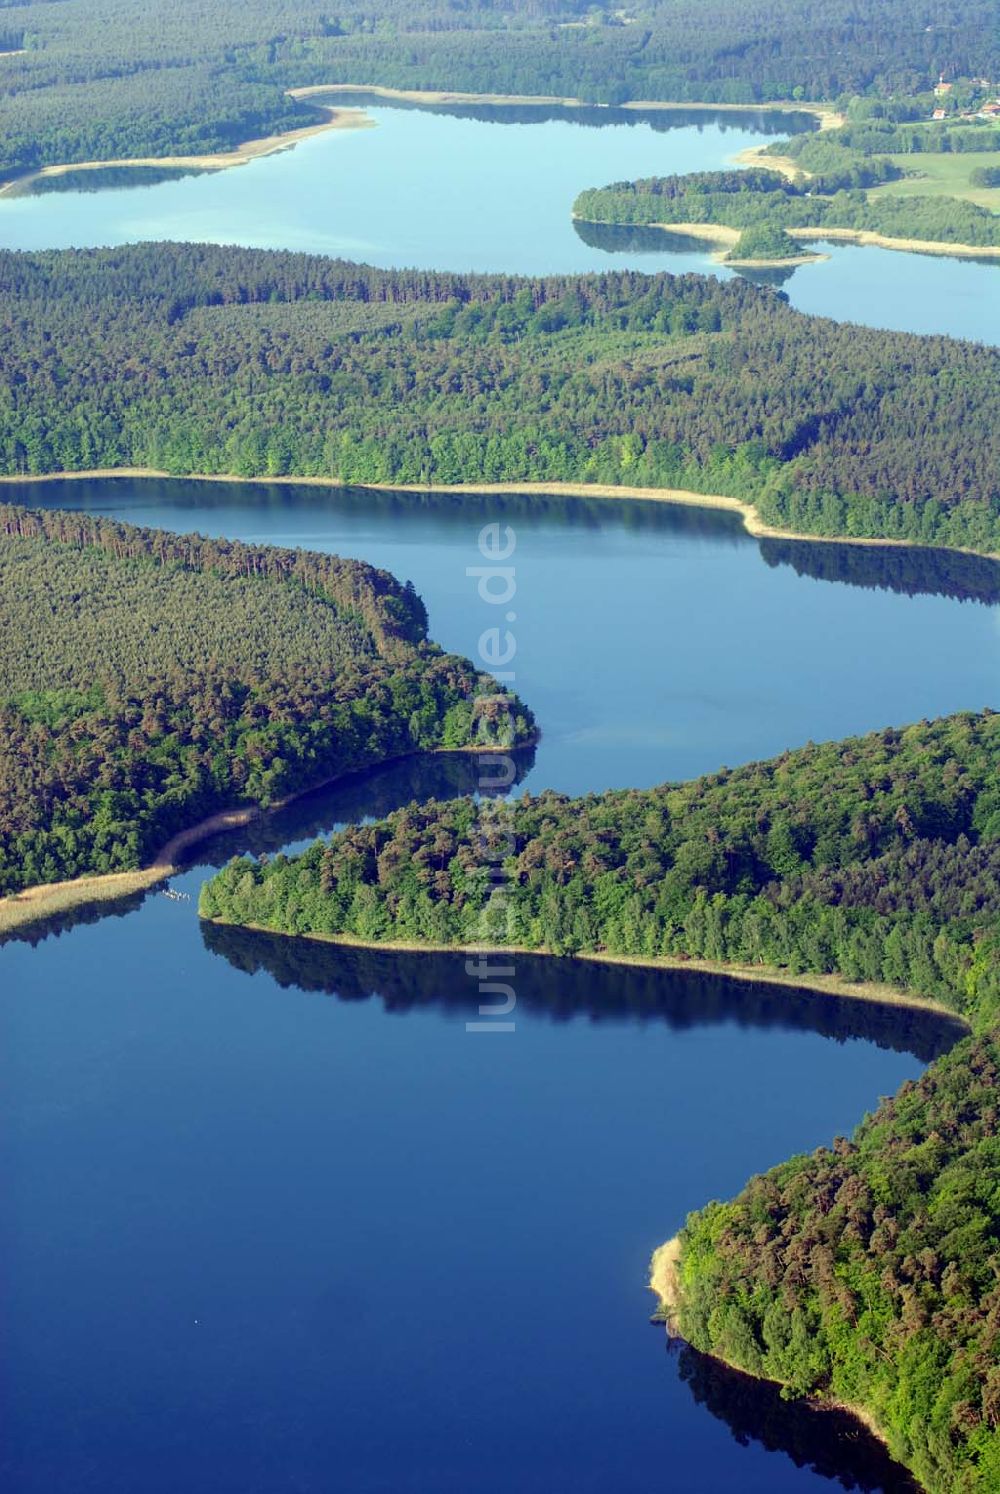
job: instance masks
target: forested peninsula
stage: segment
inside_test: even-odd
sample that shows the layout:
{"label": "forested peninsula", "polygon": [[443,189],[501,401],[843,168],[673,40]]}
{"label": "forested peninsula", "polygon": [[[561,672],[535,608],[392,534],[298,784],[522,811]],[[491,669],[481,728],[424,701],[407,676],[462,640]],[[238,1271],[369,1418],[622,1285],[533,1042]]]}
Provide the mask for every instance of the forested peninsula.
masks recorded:
{"label": "forested peninsula", "polygon": [[922,244],[929,250],[943,252],[959,249],[1000,251],[1000,216],[982,206],[946,197],[877,197],[860,188],[841,188],[829,197],[819,195],[804,181],[794,181],[765,167],[740,171],[721,171],[617,183],[580,193],[573,208],[579,220],[612,224],[650,224],[666,228],[722,227],[738,231],[729,259],[740,262],[768,261],[802,254],[799,239],[871,234],[913,250]]}
{"label": "forested peninsula", "polygon": [[[152,244],[105,250],[0,253],[0,469],[13,477],[98,469],[145,468],[181,474],[319,478],[341,483],[433,486],[554,482],[704,493],[752,505],[765,526],[805,535],[885,539],[1000,553],[1000,354],[974,344],[843,325],[797,313],[777,293],[737,280],[616,272],[542,279],[381,270],[306,255],[208,246]],[[961,397],[964,423],[956,429],[953,408]]]}
{"label": "forested peninsula", "polygon": [[966,1040],[862,1123],[853,1137],[791,1160],[752,1181],[733,1202],[711,1204],[689,1218],[679,1237],[654,1257],[653,1278],[672,1328],[696,1347],[752,1375],[779,1382],[793,1393],[858,1410],[886,1441],[893,1456],[913,1471],[929,1494],[992,1494],[1000,1483],[1000,1047],[994,1030]]}
{"label": "forested peninsula", "polygon": [[483,827],[480,809],[471,798],[409,806],[375,824],[349,829],[296,858],[237,859],[203,890],[202,915],[289,933],[462,947],[477,940],[548,953],[705,960],[901,988],[931,999],[979,1025],[1000,1016],[1000,715],[961,716],[790,752],[777,759],[645,791],[618,791],[574,800],[548,792],[507,805],[487,851],[477,850]]}
{"label": "forested peninsula", "polygon": [[962,715],[798,751],[684,784],[571,799],[549,792],[506,805],[493,829],[471,799],[408,807],[375,824],[347,829],[299,856],[235,860],[204,887],[199,912],[208,920],[324,939],[604,955],[649,963],[710,961],[793,975],[803,983],[836,973],[847,988],[878,996],[889,986],[954,1010],[977,1031],[846,1140],[758,1177],[733,1204],[709,1204],[653,1263],[671,1325],[693,1344],[748,1372],[860,1411],[933,1494],[995,1489],[1000,1465],[997,1351],[1000,1336],[1000,1057],[995,1036],[1000,1011],[1000,715]]}
{"label": "forested peninsula", "polygon": [[137,868],[147,863],[170,837],[224,808],[242,805],[268,807],[343,774],[419,750],[507,745],[528,740],[534,727],[528,709],[463,659],[446,654],[427,640],[425,609],[411,587],[368,565],[326,555],[169,534],[80,514],[0,505],[0,896],[43,883]]}
{"label": "forested peninsula", "polygon": [[585,222],[731,230],[733,261],[773,260],[801,255],[803,238],[869,236],[910,249],[922,246],[935,252],[1000,252],[1000,192],[990,185],[1000,159],[1000,129],[995,120],[962,117],[929,121],[927,100],[878,101],[857,97],[847,104],[844,124],[821,133],[800,135],[745,153],[748,169],[713,171],[618,182],[580,193],[574,205],[574,216]]}
{"label": "forested peninsula", "polygon": [[335,82],[411,89],[568,98],[606,105],[644,99],[749,104],[781,100],[834,100],[846,94],[885,96],[929,88],[944,66],[964,77],[1000,75],[1000,49],[991,0],[945,0],[934,8],[932,25],[920,0],[858,5],[849,0],[817,0],[805,12],[798,0],[776,0],[764,11],[749,0],[640,0],[626,7],[583,0],[418,0],[346,0],[332,8],[322,0],[271,0],[250,6],[238,0],[179,0],[167,7],[134,0],[88,0],[88,4],[33,0],[0,6],[0,180],[64,162],[202,154],[231,150],[242,141],[301,128],[316,117],[287,90]]}

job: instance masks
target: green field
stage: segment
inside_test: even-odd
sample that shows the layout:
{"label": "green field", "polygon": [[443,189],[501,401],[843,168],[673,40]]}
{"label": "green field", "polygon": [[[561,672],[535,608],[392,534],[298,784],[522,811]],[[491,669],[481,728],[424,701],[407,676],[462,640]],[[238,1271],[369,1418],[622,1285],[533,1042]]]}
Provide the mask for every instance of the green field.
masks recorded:
{"label": "green field", "polygon": [[[930,153],[891,155],[890,159],[908,174],[901,179],[870,190],[869,196],[873,199],[883,196],[948,196],[960,198],[1000,213],[1000,188],[976,187],[970,184],[971,172],[980,167],[1000,167],[1000,149],[992,152]],[[997,143],[1000,147],[1000,129],[997,129]]]}

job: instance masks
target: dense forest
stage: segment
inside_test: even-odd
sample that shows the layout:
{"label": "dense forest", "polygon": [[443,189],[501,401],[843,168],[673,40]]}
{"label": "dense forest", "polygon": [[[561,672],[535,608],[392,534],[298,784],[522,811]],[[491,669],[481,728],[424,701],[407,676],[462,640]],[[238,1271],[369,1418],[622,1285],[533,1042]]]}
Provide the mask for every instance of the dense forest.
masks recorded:
{"label": "dense forest", "polygon": [[[780,758],[649,791],[614,792],[574,801],[550,792],[516,802],[491,824],[471,799],[403,808],[374,824],[350,828],[296,857],[236,858],[202,890],[207,942],[245,969],[270,968],[284,981],[349,994],[350,950],[313,957],[309,941],[269,938],[228,924],[298,935],[509,948],[730,963],[889,984],[948,1005],[979,1030],[865,1122],[856,1136],[755,1178],[733,1203],[712,1203],[686,1221],[667,1305],[672,1327],[695,1347],[801,1396],[816,1395],[862,1410],[931,1494],[987,1494],[1000,1480],[1000,1139],[1000,1048],[993,1037],[1000,1010],[1000,715],[961,716],[783,754]],[[383,961],[367,989],[382,989],[392,973]]]}
{"label": "dense forest", "polygon": [[991,0],[862,0],[776,0],[764,10],[747,0],[641,0],[627,8],[593,6],[590,0],[417,0],[347,0],[332,8],[318,0],[178,0],[168,7],[123,0],[33,0],[0,6],[1,51],[15,53],[0,59],[0,178],[59,161],[186,153],[231,147],[236,141],[309,123],[316,115],[285,96],[289,87],[336,82],[564,97],[602,104],[647,99],[741,103],[786,99],[831,100],[845,94],[910,94],[929,87],[942,70],[960,77],[1000,75],[1000,49]]}
{"label": "dense forest", "polygon": [[[836,129],[797,133],[763,148],[754,167],[619,182],[580,193],[573,212],[583,222],[614,224],[715,224],[752,232],[736,254],[748,258],[757,238],[765,248],[770,234],[771,253],[760,252],[760,258],[781,258],[781,231],[831,228],[874,232],[888,237],[993,248],[1000,247],[1000,215],[958,194],[896,195],[873,190],[920,170],[921,155],[995,155],[1000,147],[1000,128],[986,119],[928,121],[926,103],[856,97],[845,104],[845,121]],[[970,186],[989,186],[999,173],[990,164],[970,174]],[[785,242],[784,255],[795,252]],[[912,156],[913,167],[900,163]],[[769,156],[776,169],[766,169]]]}
{"label": "dense forest", "polygon": [[732,1202],[712,1204],[689,1218],[682,1233],[679,1278],[673,1310],[676,1327],[691,1343],[750,1373],[780,1382],[800,1396],[815,1394],[866,1410],[886,1437],[892,1454],[914,1470],[928,1494],[991,1494],[1000,1484],[1000,1046],[994,1036],[967,1040],[881,1106],[850,1139],[794,1159],[755,1179]]}
{"label": "dense forest", "polygon": [[717,224],[737,229],[803,230],[844,229],[875,232],[886,237],[993,248],[1000,247],[1000,216],[974,203],[950,196],[871,196],[864,188],[878,178],[874,162],[866,162],[864,171],[847,167],[842,173],[830,168],[825,180],[829,185],[852,173],[870,179],[861,187],[834,186],[830,196],[824,196],[814,179],[791,180],[776,171],[760,169],[698,173],[693,176],[621,182],[582,192],[574,204],[573,213],[582,220],[603,223],[646,224],[696,223]]}
{"label": "dense forest", "polygon": [[[440,484],[553,480],[684,488],[750,500],[769,523],[805,533],[893,538],[1000,551],[1000,356],[993,350],[952,340],[865,329],[800,315],[775,293],[735,280],[622,272],[540,279],[379,270],[304,255],[200,246],[152,244],[112,250],[0,254],[0,470],[16,475],[122,466],[245,476],[323,476],[349,483]],[[960,389],[963,427],[953,418]]]}
{"label": "dense forest", "polygon": [[368,566],[323,555],[166,534],[78,514],[31,510],[0,506],[0,895],[42,882],[140,866],[174,833],[221,808],[243,803],[267,806],[335,776],[415,750],[524,741],[531,733],[530,713],[466,661],[443,653],[427,641],[425,608],[411,588]]}
{"label": "dense forest", "polygon": [[765,221],[750,225],[743,229],[734,247],[726,257],[736,263],[743,262],[762,264],[800,258],[804,248],[783,229]]}
{"label": "dense forest", "polygon": [[347,935],[369,941],[414,940],[446,945],[482,942],[566,954],[597,952],[645,958],[687,958],[783,969],[796,974],[838,973],[848,981],[884,983],[934,998],[981,1025],[1000,1013],[1000,715],[961,716],[788,753],[780,758],[649,791],[620,791],[574,801],[550,792],[520,800],[491,829],[472,799],[407,807],[374,824],[351,828],[295,858],[236,859],[202,892],[202,916],[296,934]]}
{"label": "dense forest", "polygon": [[[428,1004],[454,989],[434,963],[400,980],[377,947],[397,940],[728,965],[900,990],[941,1003],[975,1033],[833,1147],[791,1161],[690,1217],[681,1235],[675,1325],[697,1348],[793,1391],[863,1408],[931,1494],[971,1494],[1000,1487],[1000,1044],[1000,716],[988,711],[803,749],[687,783],[573,799],[530,795],[497,813],[470,796],[411,804],[305,851],[233,859],[202,891],[205,944],[235,965],[352,998]],[[555,481],[690,489],[749,501],[777,529],[1000,551],[1000,354],[976,345],[845,326],[796,314],[781,297],[739,281],[616,273],[536,279],[383,271],[300,255],[160,244],[127,249],[0,255],[0,472],[15,477],[100,467],[402,485]],[[575,210],[599,223],[722,223],[742,233],[736,255],[780,259],[797,253],[794,230],[837,228],[987,247],[1000,245],[1000,218],[968,201],[870,195],[903,174],[899,156],[995,150],[995,131],[947,119],[937,131],[905,104],[943,75],[1000,77],[1000,43],[993,0],[642,0],[623,8],[572,0],[181,0],[0,0],[0,182],[56,162],[211,152],[320,118],[287,90],[333,82],[580,98],[601,106],[648,98],[740,104],[856,98],[843,129],[775,146],[797,169],[657,178],[583,193]],[[322,781],[420,750],[525,744],[534,734],[530,711],[471,664],[432,645],[420,597],[383,571],[328,556],[162,533],[84,515],[0,505],[0,895],[66,877],[138,867],[189,823],[234,804],[272,806]],[[576,972],[561,988],[527,958],[524,998],[539,1010],[686,1022],[740,1019],[731,987],[703,969],[694,987],[654,970]],[[884,1007],[830,1003],[819,1017],[803,995],[750,990],[755,1017],[892,1041]],[[778,540],[767,557],[827,575],[862,562]],[[377,948],[336,952],[286,935],[349,936]],[[898,586],[927,585],[902,557],[889,568]],[[948,1041],[920,1011],[928,1058]],[[970,583],[988,593],[996,578],[979,559]]]}

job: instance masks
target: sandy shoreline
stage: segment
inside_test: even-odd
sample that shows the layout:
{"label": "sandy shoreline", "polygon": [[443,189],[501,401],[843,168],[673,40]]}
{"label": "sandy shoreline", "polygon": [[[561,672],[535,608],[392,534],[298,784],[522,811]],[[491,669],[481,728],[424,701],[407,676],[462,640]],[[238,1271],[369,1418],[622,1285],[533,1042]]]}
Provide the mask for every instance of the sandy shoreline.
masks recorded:
{"label": "sandy shoreline", "polygon": [[656,1319],[664,1321],[671,1336],[675,1335],[674,1317],[679,1299],[679,1268],[681,1253],[680,1235],[677,1235],[655,1249],[650,1262],[649,1288],[657,1298]]}
{"label": "sandy shoreline", "polygon": [[931,1013],[946,1018],[971,1031],[969,1025],[961,1015],[933,999],[872,982],[850,982],[834,974],[794,974],[778,967],[733,964],[692,958],[623,956],[600,952],[580,952],[569,955],[556,955],[548,949],[490,943],[460,945],[421,941],[366,940],[349,934],[331,935],[311,932],[294,934],[252,923],[238,923],[222,918],[204,920],[222,926],[237,927],[278,937],[346,947],[401,953],[475,955],[494,953],[674,972],[717,975],[745,983],[788,988],[801,992]]}
{"label": "sandy shoreline", "polygon": [[[818,120],[820,130],[832,129],[844,121],[833,105],[792,101],[761,104],[712,104],[699,102],[633,101],[617,106],[589,104],[581,99],[552,96],[481,94],[439,91],[401,90],[379,85],[330,83],[288,89],[288,97],[307,102],[329,94],[370,93],[386,99],[421,104],[467,104],[541,106],[560,106],[568,108],[621,108],[635,111],[684,110],[727,112],[794,112],[810,114]],[[229,152],[110,159],[52,164],[0,184],[0,198],[11,194],[15,188],[40,179],[62,176],[77,171],[91,171],[113,167],[213,170],[237,166],[289,148],[307,138],[332,129],[373,126],[374,122],[360,109],[314,103],[310,106],[327,114],[329,118],[294,130],[242,143]],[[0,57],[22,55],[18,52],[0,53]]]}
{"label": "sandy shoreline", "polygon": [[[860,244],[904,252],[963,257],[1000,257],[1000,247],[957,244],[943,241],[890,237],[872,230],[819,226],[813,227],[789,227],[785,230],[791,237],[806,240],[852,241]],[[738,240],[742,231],[726,225],[712,223],[656,222],[646,226],[732,247]],[[789,258],[778,261],[724,261],[731,264],[762,265],[769,264],[792,265],[830,258],[820,253],[810,253],[800,258]],[[744,159],[749,153],[744,152],[733,159],[745,165],[750,163]],[[581,220],[598,223],[602,220]]]}
{"label": "sandy shoreline", "polygon": [[215,833],[244,826],[266,812],[253,806],[239,809],[219,812],[177,834],[163,846],[149,866],[120,872],[94,875],[60,882],[38,885],[0,899],[0,935],[79,906],[117,900],[137,892],[146,890],[177,873],[183,850]]}
{"label": "sandy shoreline", "polygon": [[743,167],[770,169],[792,180],[800,176],[809,178],[812,173],[805,172],[792,157],[765,154],[768,146],[760,145],[747,148],[735,154],[731,159],[733,164]]}
{"label": "sandy shoreline", "polygon": [[[1000,257],[1000,247],[957,244],[945,241],[890,237],[873,230],[827,227],[817,228],[789,228],[785,230],[793,237],[808,239],[822,238],[831,241],[848,241],[870,246],[905,252],[964,257]],[[810,179],[811,173],[803,170],[793,158],[768,155],[766,146],[754,146],[741,151],[732,157],[733,163],[744,168],[757,167],[774,170],[790,180],[800,177]],[[669,228],[673,225],[658,224],[653,226]]]}
{"label": "sandy shoreline", "polygon": [[728,254],[719,253],[713,256],[719,263],[723,263],[735,268],[779,269],[800,267],[828,260],[829,255],[812,252],[772,259],[756,258],[738,258]]}
{"label": "sandy shoreline", "polygon": [[438,484],[346,483],[338,478],[309,476],[245,477],[228,474],[177,474],[149,468],[108,468],[38,474],[0,474],[0,489],[5,485],[85,480],[152,479],[267,485],[291,485],[337,489],[345,486],[375,492],[484,496],[503,493],[571,498],[655,502],[739,513],[748,533],[755,538],[769,538],[813,543],[916,550],[939,550],[991,560],[1000,560],[1000,553],[984,552],[965,547],[926,544],[910,540],[848,536],[826,536],[773,527],[761,519],[754,505],[728,496],[684,490],[563,481]]}
{"label": "sandy shoreline", "polygon": [[[681,1240],[679,1234],[655,1249],[650,1262],[649,1288],[659,1300],[654,1320],[665,1322],[668,1334],[674,1338],[683,1338],[677,1329],[676,1316],[680,1295]],[[870,1411],[862,1406],[829,1398],[809,1397],[795,1397],[799,1402],[809,1406],[818,1412],[837,1411],[848,1414],[865,1427],[879,1443],[891,1451],[887,1437]],[[755,1376],[721,1354],[713,1353],[707,1356],[750,1380],[761,1380],[766,1377]],[[780,1381],[764,1380],[768,1384],[781,1385]]]}
{"label": "sandy shoreline", "polygon": [[148,889],[178,873],[183,867],[183,852],[215,834],[244,827],[283,809],[303,798],[322,791],[352,777],[428,752],[446,754],[473,754],[493,748],[473,747],[425,749],[373,762],[369,767],[335,775],[266,807],[251,805],[220,811],[179,832],[164,845],[148,866],[113,873],[88,875],[66,881],[36,885],[0,899],[0,937],[17,929],[78,907],[114,901]]}
{"label": "sandy shoreline", "polygon": [[[945,241],[890,237],[871,230],[820,226],[813,227],[789,227],[785,230],[791,237],[806,240],[851,241],[863,246],[869,246],[904,252],[969,258],[1000,257],[1000,247],[955,244]],[[730,246],[738,241],[741,231],[725,225],[712,223],[656,222],[644,226]],[[742,261],[726,260],[720,261],[732,265],[741,264],[748,267],[771,265],[792,266],[830,258],[825,254],[809,252],[800,257],[791,257],[776,261],[748,260]],[[602,220],[582,219],[603,226],[630,226],[626,225],[603,224]]]}
{"label": "sandy shoreline", "polygon": [[789,112],[810,114],[817,118],[821,130],[835,128],[844,122],[844,116],[831,104],[797,101],[750,102],[742,104],[660,100],[634,100],[617,105],[597,104],[574,97],[547,95],[514,95],[427,90],[399,89],[381,85],[333,83],[313,85],[289,90],[290,97],[307,98],[330,93],[370,93],[386,99],[428,105],[462,104],[500,106],[532,106],[641,111],[691,111],[754,113]]}
{"label": "sandy shoreline", "polygon": [[228,152],[119,159],[110,159],[54,164],[13,179],[0,186],[0,197],[12,194],[15,189],[39,180],[63,176],[80,171],[88,172],[113,168],[148,168],[206,170],[221,170],[241,165],[293,147],[305,139],[332,130],[372,127],[375,123],[361,110],[314,105],[327,118],[291,131],[245,142]]}
{"label": "sandy shoreline", "polygon": [[871,230],[828,227],[821,226],[816,228],[790,228],[786,230],[791,236],[799,238],[851,241],[859,244],[906,252],[963,257],[1000,257],[1000,246],[977,246],[930,240],[890,237]]}
{"label": "sandy shoreline", "polygon": [[709,223],[682,223],[653,223],[648,226],[706,242],[718,244],[721,248],[710,256],[716,262],[738,268],[790,268],[828,260],[830,256],[819,252],[807,251],[778,259],[750,258],[733,258],[730,252],[742,236],[742,231],[725,225]]}

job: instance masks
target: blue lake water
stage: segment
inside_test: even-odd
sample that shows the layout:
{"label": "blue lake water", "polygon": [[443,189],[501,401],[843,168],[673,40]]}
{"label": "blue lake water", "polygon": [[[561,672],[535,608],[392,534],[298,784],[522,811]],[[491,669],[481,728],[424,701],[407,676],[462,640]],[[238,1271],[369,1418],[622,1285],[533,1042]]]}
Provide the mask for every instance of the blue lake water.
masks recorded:
{"label": "blue lake water", "polygon": [[[456,958],[366,954],[200,927],[192,906],[154,894],[108,917],[0,951],[1,1151],[8,1203],[0,1228],[5,1327],[3,1487],[15,1490],[380,1490],[813,1491],[849,1476],[860,1489],[905,1490],[865,1442],[689,1355],[669,1355],[643,1286],[648,1255],[700,1202],[735,1191],[750,1173],[843,1132],[954,1037],[936,1020],[719,981],[531,960],[518,961],[516,1031],[502,1036],[467,1034],[478,990]],[[434,636],[468,652],[488,618],[466,574],[481,523],[500,517],[516,529],[518,686],[537,710],[545,735],[523,762],[521,788],[594,789],[680,777],[809,739],[988,702],[999,650],[996,568],[898,551],[759,545],[727,515],[657,505],[516,499],[425,499],[289,487],[119,481],[19,487],[24,502],[77,505],[140,522],[361,555],[413,579],[428,602]],[[293,847],[347,819],[474,786],[472,764],[434,757],[361,779],[199,853],[215,865],[248,840],[253,850]],[[174,881],[195,898],[204,866]]]}
{"label": "blue lake water", "polygon": [[[737,515],[654,503],[499,496],[491,499],[341,491],[305,486],[126,480],[26,484],[11,490],[31,506],[78,507],[152,526],[323,550],[362,558],[414,583],[429,608],[431,635],[448,648],[475,656],[480,632],[496,623],[495,609],[479,601],[466,569],[480,562],[476,535],[486,522],[510,524],[516,532],[516,686],[538,715],[544,736],[528,786],[578,793],[684,778],[803,744],[962,709],[980,709],[994,701],[1000,661],[1000,609],[981,601],[956,599],[957,591],[1000,600],[1000,564],[898,549],[758,542],[746,534]],[[820,577],[852,575],[857,585],[833,584]]]}
{"label": "blue lake water", "polygon": [[[0,198],[0,244],[17,248],[62,247],[162,239],[181,239],[320,252],[381,265],[537,274],[623,268],[733,274],[713,261],[709,247],[659,233],[598,234],[571,220],[572,203],[582,188],[624,179],[722,167],[744,149],[804,127],[805,117],[761,111],[660,113],[617,110],[457,109],[441,110],[389,108],[382,102],[366,108],[375,127],[322,133],[289,150],[228,171],[192,175],[150,186],[94,188],[88,172],[58,180],[59,192]],[[794,305],[808,311],[874,325],[1000,342],[1000,265],[844,245],[820,244],[830,259],[797,269],[782,285]]]}
{"label": "blue lake water", "polygon": [[[813,1494],[844,1487],[900,1494],[910,1486],[855,1429],[797,1408],[688,1352],[669,1355],[643,1286],[648,1255],[696,1207],[789,1154],[830,1140],[954,1040],[953,1028],[927,1017],[695,977],[519,959],[515,1032],[487,1037],[465,1032],[479,997],[459,958],[361,953],[199,926],[193,904],[155,894],[0,947],[0,1314],[0,1487],[15,1494],[259,1494],[577,1490],[603,1494]],[[916,552],[752,541],[730,515],[658,505],[580,500],[424,498],[297,487],[121,481],[22,485],[6,495],[24,503],[83,507],[138,523],[338,551],[386,566],[422,592],[436,639],[468,654],[494,619],[468,578],[480,525],[496,519],[516,529],[516,685],[536,711],[544,737],[521,761],[519,788],[581,792],[687,776],[815,740],[996,702],[1000,580],[992,563]],[[0,241],[37,247],[171,237],[282,245],[399,264],[530,271],[711,266],[697,250],[589,245],[568,218],[577,190],[605,179],[717,165],[771,128],[761,117],[565,119],[525,120],[376,108],[377,128],[318,136],[293,151],[220,175],[0,201]],[[856,320],[1000,339],[994,267],[843,247],[784,284],[795,304]],[[294,848],[346,821],[476,786],[471,762],[438,757],[387,767],[205,848],[173,887],[189,894],[233,850]]]}

